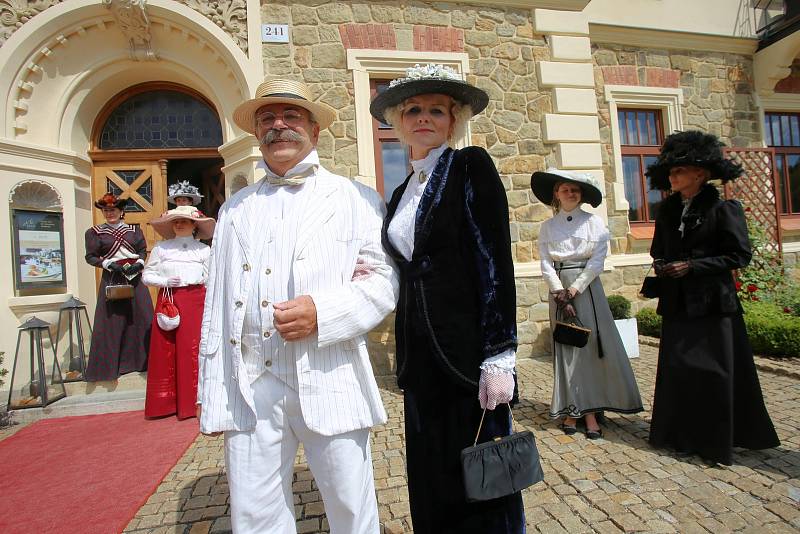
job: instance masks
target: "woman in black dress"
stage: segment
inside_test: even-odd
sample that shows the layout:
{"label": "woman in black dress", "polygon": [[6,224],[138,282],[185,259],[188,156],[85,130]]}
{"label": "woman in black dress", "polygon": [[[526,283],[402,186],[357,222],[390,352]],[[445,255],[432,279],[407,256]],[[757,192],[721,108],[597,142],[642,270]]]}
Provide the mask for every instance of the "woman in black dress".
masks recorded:
{"label": "woman in black dress", "polygon": [[381,121],[390,123],[401,141],[409,147],[413,172],[392,195],[383,229],[384,246],[401,268],[401,292],[396,315],[397,377],[404,394],[407,473],[412,522],[416,534],[466,533],[497,534],[525,532],[525,519],[520,493],[484,502],[466,502],[460,466],[460,450],[473,444],[483,409],[488,409],[479,441],[510,434],[511,426],[508,407],[496,405],[511,401],[515,394],[516,302],[506,194],[492,160],[484,149],[473,146],[454,151],[448,143],[462,136],[469,118],[484,109],[489,99],[485,92],[462,81],[456,73],[438,64],[412,68],[372,101],[371,114]]}
{"label": "woman in black dress", "polygon": [[[123,222],[126,201],[108,193],[95,203],[95,207],[102,210],[106,223],[94,226],[85,232],[86,253],[85,260],[91,265],[103,269],[96,307],[88,365],[84,380],[91,382],[117,379],[120,375],[137,371],[146,371],[151,324],[153,316],[153,305],[148,289],[141,281],[140,273],[143,269],[147,251],[146,241],[140,229]],[[134,288],[133,299],[107,300],[105,295],[108,284],[131,284]]]}
{"label": "woman in black dress", "polygon": [[717,188],[707,183],[709,179],[732,180],[742,175],[741,167],[723,157],[720,142],[715,136],[696,131],[672,134],[666,139],[658,159],[647,171],[652,187],[674,192],[659,205],[651,254],[660,283],[660,298],[657,310],[663,321],[649,442],[656,447],[671,447],[679,452],[698,454],[709,462],[731,465],[733,447],[761,449],[779,446],[779,441],[765,406],[731,270],[746,267],[752,256],[744,212],[738,201],[721,199]]}

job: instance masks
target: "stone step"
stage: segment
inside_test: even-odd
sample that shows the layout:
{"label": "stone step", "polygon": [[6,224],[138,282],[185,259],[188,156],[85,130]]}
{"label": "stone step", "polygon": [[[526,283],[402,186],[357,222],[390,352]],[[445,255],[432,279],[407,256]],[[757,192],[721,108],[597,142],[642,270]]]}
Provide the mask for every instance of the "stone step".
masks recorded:
{"label": "stone step", "polygon": [[70,416],[88,415],[140,410],[144,410],[145,390],[128,389],[120,391],[106,392],[100,392],[89,395],[80,395],[68,396],[42,408],[31,408],[12,411],[13,421],[20,423],[29,423],[37,420]]}
{"label": "stone step", "polygon": [[66,391],[68,396],[87,395],[95,395],[101,393],[107,393],[130,390],[145,390],[147,373],[143,372],[141,373],[131,373],[121,376],[118,380],[112,381],[84,382],[71,382],[65,384]]}

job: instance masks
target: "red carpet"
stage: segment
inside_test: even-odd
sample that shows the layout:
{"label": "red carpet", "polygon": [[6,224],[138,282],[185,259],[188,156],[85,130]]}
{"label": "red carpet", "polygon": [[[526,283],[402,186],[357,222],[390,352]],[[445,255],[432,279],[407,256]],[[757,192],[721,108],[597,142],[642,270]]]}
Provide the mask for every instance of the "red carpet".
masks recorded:
{"label": "red carpet", "polygon": [[54,533],[63,534],[109,534],[122,531],[198,435],[197,419],[178,421],[173,417],[155,420],[145,420],[142,411],[62,418],[38,421],[0,442],[0,531],[4,534]]}

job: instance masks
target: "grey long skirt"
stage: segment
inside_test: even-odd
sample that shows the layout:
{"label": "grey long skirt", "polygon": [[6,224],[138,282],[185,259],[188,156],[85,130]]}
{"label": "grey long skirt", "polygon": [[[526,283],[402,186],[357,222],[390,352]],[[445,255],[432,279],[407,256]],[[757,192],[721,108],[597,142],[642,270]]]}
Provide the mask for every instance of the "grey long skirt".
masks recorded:
{"label": "grey long skirt", "polygon": [[[550,414],[552,418],[567,416],[578,418],[590,412],[609,411],[624,413],[635,413],[643,410],[642,403],[637,384],[620,336],[614,323],[600,279],[596,277],[584,292],[577,295],[573,303],[579,318],[585,327],[592,329],[587,346],[579,348],[553,342],[554,383]],[[566,264],[558,271],[563,287],[568,288],[580,274],[582,266]],[[551,332],[556,320],[556,305],[551,296],[550,303]]]}

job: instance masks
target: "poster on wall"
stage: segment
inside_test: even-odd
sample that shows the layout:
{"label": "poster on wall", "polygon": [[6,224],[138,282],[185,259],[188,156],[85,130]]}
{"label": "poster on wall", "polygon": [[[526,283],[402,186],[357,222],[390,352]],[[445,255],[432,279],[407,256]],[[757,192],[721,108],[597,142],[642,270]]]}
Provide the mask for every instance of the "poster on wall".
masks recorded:
{"label": "poster on wall", "polygon": [[17,290],[44,288],[66,287],[64,259],[63,214],[54,212],[19,210],[14,209],[13,216],[15,279]]}

